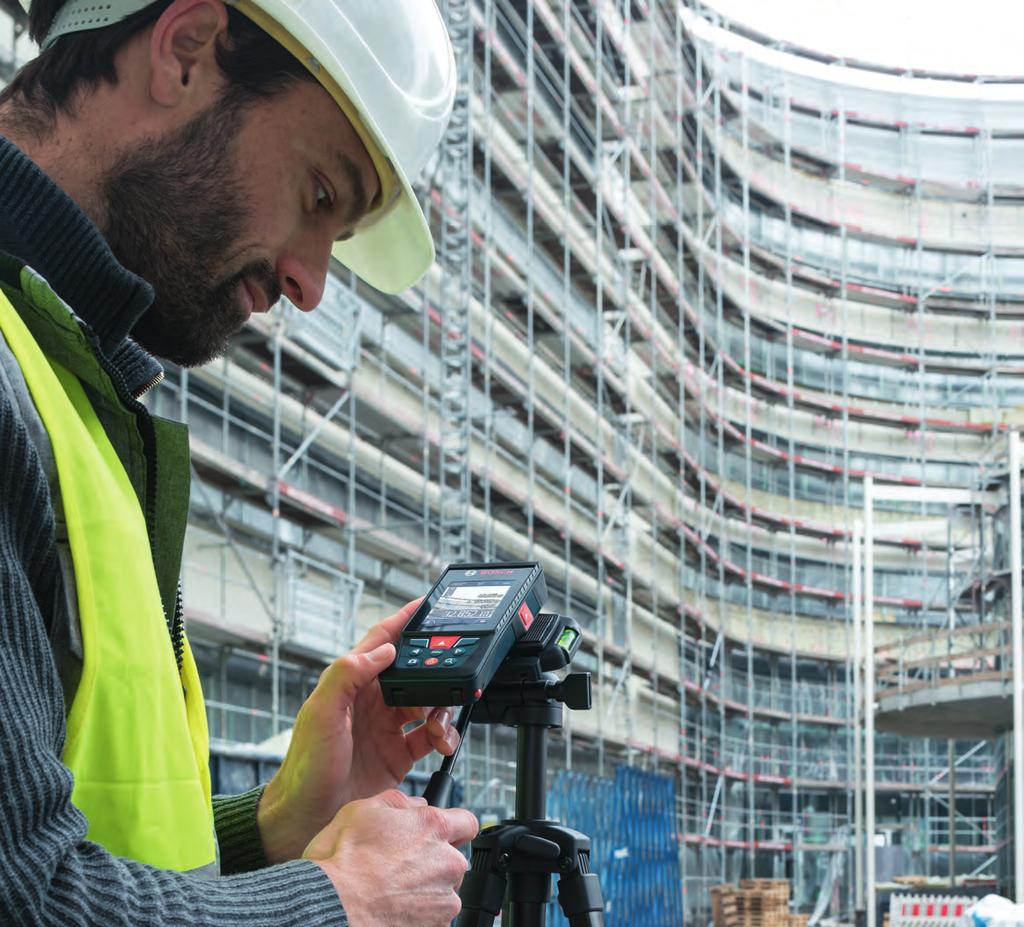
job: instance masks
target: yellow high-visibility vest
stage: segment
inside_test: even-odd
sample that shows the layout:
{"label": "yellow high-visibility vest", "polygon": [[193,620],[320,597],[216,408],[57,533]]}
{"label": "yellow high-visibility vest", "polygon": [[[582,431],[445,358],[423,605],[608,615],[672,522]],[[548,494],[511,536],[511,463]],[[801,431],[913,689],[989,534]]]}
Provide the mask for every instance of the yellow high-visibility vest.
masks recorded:
{"label": "yellow high-visibility vest", "polygon": [[81,678],[69,710],[63,759],[75,777],[72,801],[88,819],[87,837],[114,854],[161,868],[186,871],[215,866],[217,856],[208,765],[209,746],[205,710],[197,668],[186,641],[180,674],[167,629],[143,511],[126,473],[79,380],[44,353],[7,297],[0,291],[0,330],[18,363],[52,445],[73,566],[84,655]]}

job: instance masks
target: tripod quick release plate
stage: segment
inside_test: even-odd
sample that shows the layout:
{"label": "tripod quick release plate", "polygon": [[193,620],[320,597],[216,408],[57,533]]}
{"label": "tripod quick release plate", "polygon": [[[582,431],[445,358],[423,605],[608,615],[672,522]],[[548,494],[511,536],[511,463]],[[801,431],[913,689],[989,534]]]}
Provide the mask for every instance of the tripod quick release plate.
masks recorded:
{"label": "tripod quick release plate", "polygon": [[477,701],[517,641],[529,633],[547,596],[542,567],[536,562],[513,563],[470,563],[450,565],[431,589],[402,632],[395,661],[379,678],[385,703],[392,706],[413,706],[464,705]]}

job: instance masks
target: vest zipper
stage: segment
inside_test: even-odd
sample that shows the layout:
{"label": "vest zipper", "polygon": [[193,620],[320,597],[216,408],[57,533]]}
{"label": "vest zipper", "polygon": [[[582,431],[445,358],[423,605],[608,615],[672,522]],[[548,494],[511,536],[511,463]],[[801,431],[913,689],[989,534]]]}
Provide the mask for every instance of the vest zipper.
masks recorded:
{"label": "vest zipper", "polygon": [[180,674],[183,667],[184,642],[184,621],[181,584],[179,580],[176,595],[174,613],[170,628],[171,641],[177,666]]}
{"label": "vest zipper", "polygon": [[161,371],[144,384],[135,395],[135,399],[140,400],[143,396],[162,382],[165,377],[165,373],[162,369]]}

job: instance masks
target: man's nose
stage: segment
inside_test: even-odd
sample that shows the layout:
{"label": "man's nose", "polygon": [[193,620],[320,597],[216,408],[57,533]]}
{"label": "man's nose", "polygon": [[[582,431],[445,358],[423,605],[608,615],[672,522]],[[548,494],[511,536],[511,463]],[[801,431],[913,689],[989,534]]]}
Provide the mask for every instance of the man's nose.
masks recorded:
{"label": "man's nose", "polygon": [[277,265],[278,280],[281,291],[298,309],[305,311],[311,311],[317,307],[323,298],[330,257],[330,248],[328,247],[320,253],[315,254],[311,250],[303,255],[297,251],[289,251],[280,258]]}

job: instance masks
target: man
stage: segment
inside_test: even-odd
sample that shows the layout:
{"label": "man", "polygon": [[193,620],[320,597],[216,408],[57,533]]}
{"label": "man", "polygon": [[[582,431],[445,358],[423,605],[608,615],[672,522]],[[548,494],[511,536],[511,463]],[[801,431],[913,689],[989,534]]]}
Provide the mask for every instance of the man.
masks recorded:
{"label": "man", "polygon": [[372,629],[355,651],[330,665],[298,716],[289,755],[265,791],[210,800],[204,708],[176,593],[188,494],[187,438],[181,426],[153,418],[137,400],[161,378],[154,356],[193,366],[218,355],[252,312],[266,311],[283,294],[304,311],[319,303],[332,252],[373,285],[396,292],[415,281],[433,260],[429,232],[408,183],[439,142],[451,107],[454,72],[450,45],[432,0],[158,0],[34,0],[29,9],[30,32],[43,49],[0,96],[0,713],[0,923],[22,925],[442,925],[455,916],[465,861],[457,849],[478,827],[468,811],[433,809],[394,790],[413,762],[434,749],[450,754],[457,741],[448,709],[435,709],[422,726],[404,731],[418,716],[385,707],[375,678],[389,663],[411,605]]}

